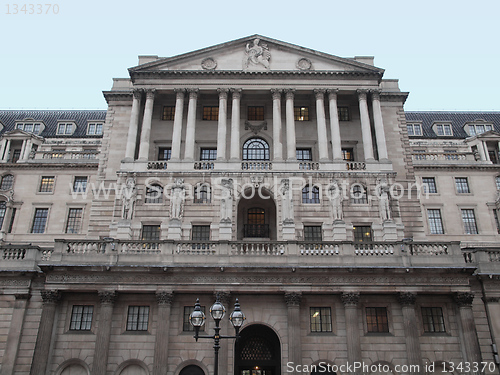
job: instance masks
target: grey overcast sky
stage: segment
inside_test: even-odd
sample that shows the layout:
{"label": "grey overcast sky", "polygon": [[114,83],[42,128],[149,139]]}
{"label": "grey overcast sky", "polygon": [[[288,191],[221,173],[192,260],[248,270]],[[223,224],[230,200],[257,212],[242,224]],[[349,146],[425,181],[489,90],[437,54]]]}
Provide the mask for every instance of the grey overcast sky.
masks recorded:
{"label": "grey overcast sky", "polygon": [[[500,0],[453,1],[350,0],[257,0],[245,1],[223,0],[105,1],[45,0],[42,5],[42,15],[35,0],[8,0],[2,4],[0,19],[0,109],[106,109],[106,104],[101,91],[111,89],[112,78],[128,77],[127,68],[137,65],[137,55],[156,55],[168,57],[251,35],[258,34],[342,57],[375,55],[375,65],[386,70],[383,78],[398,78],[401,90],[411,92],[405,106],[405,110],[500,110],[500,75],[497,71],[500,59],[499,26]],[[53,1],[50,10],[45,4]]]}

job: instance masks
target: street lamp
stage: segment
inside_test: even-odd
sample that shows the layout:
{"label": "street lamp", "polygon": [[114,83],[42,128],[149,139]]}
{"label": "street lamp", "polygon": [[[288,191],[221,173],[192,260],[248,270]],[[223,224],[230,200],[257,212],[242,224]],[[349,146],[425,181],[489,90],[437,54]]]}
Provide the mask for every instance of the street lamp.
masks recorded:
{"label": "street lamp", "polygon": [[234,310],[230,315],[229,319],[235,330],[235,336],[220,336],[220,322],[225,315],[225,308],[220,302],[218,296],[215,303],[210,307],[210,314],[215,322],[214,335],[206,335],[200,336],[199,333],[200,328],[205,324],[206,317],[202,310],[198,298],[196,301],[194,310],[189,317],[189,321],[196,331],[194,337],[197,342],[199,338],[214,339],[214,352],[215,356],[214,367],[214,375],[218,375],[218,355],[220,347],[220,339],[239,339],[239,331],[246,318],[240,308],[240,305],[238,299],[236,299]]}

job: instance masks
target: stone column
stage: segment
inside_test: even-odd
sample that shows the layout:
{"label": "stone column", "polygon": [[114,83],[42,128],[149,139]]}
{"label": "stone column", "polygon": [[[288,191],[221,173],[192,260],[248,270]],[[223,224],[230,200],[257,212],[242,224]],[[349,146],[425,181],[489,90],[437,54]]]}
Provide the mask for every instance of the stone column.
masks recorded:
{"label": "stone column", "polygon": [[184,97],[185,89],[175,89],[176,95],[176,103],[175,108],[173,129],[171,151],[171,161],[178,161],[180,160],[182,129],[183,116],[184,102]]}
{"label": "stone column", "polygon": [[376,138],[379,160],[388,160],[388,156],[386,142],[385,132],[383,123],[383,119],[381,111],[380,98],[380,90],[373,90],[371,91],[374,122]]}
{"label": "stone column", "polygon": [[187,161],[194,161],[195,151],[195,137],[196,119],[197,101],[198,93],[199,89],[188,89],[189,97],[188,109],[187,120],[186,137],[185,150],[185,155],[184,159]]}
{"label": "stone column", "polygon": [[474,294],[469,292],[463,292],[455,294],[454,299],[458,306],[463,333],[463,345],[464,345],[467,358],[464,360],[471,362],[476,362],[480,363],[482,361],[481,354],[472,307],[472,303],[474,298]]}
{"label": "stone column", "polygon": [[240,109],[241,89],[231,89],[232,95],[232,105],[231,128],[231,143],[230,156],[231,160],[240,160]]}
{"label": "stone column", "polygon": [[138,125],[139,121],[140,104],[142,97],[142,90],[137,89],[133,91],[133,99],[130,119],[126,146],[125,157],[125,161],[133,161],[135,157],[136,144],[137,140]]}
{"label": "stone column", "polygon": [[489,155],[487,144],[485,141],[481,141],[481,146],[482,146],[484,150],[485,160],[487,161],[491,161],[491,159]]}
{"label": "stone column", "polygon": [[218,89],[219,97],[219,104],[218,123],[217,146],[217,160],[226,160],[226,151],[227,143],[226,145],[227,131],[227,98],[229,89]]}
{"label": "stone column", "polygon": [[330,124],[332,141],[333,157],[334,160],[342,160],[342,154],[341,141],[339,120],[338,116],[338,112],[337,99],[338,89],[328,89],[329,99]]}
{"label": "stone column", "polygon": [[173,299],[173,292],[157,292],[156,297],[158,305],[158,320],[156,333],[155,348],[153,371],[154,374],[163,375],[167,374],[168,359],[169,355],[168,351],[169,343],[169,330],[170,324],[171,306]]}
{"label": "stone column", "polygon": [[281,142],[282,135],[281,126],[282,128],[281,107],[281,96],[282,90],[276,89],[271,90],[273,102],[273,150],[274,148],[273,157],[273,161],[283,161],[282,140]]}
{"label": "stone column", "polygon": [[296,138],[295,125],[294,102],[294,89],[285,89],[286,101],[286,131],[287,153],[287,159],[292,161],[296,160]]}
{"label": "stone column", "polygon": [[2,156],[2,161],[3,161],[7,162],[9,157],[10,145],[11,142],[10,139],[7,139],[5,145]]}
{"label": "stone column", "polygon": [[113,309],[114,303],[116,299],[116,291],[103,291],[98,293],[100,301],[100,307],[98,323],[98,328],[96,331],[96,338],[95,353],[92,371],[92,375],[105,375],[107,367],[110,338]]}
{"label": "stone column", "polygon": [[150,141],[151,126],[152,122],[153,108],[155,93],[155,89],[151,89],[146,91],[146,101],[141,133],[140,145],[139,150],[139,160],[143,161],[147,161],[149,159]]}
{"label": "stone column", "polygon": [[3,375],[14,375],[14,369],[15,363],[18,353],[22,330],[23,330],[24,321],[27,305],[30,298],[30,294],[16,294],[15,296],[16,300],[14,304],[13,312],[8,333],[6,345],[1,367]]}
{"label": "stone column", "polygon": [[32,147],[32,140],[30,139],[26,139],[24,142],[23,152],[20,159],[25,161],[29,159],[29,155]]}
{"label": "stone column", "polygon": [[359,292],[346,292],[341,294],[341,297],[345,310],[346,332],[347,350],[348,362],[351,363],[355,361],[361,361],[361,351],[360,338],[359,325],[358,312]]}
{"label": "stone column", "polygon": [[398,299],[402,309],[403,321],[406,343],[406,348],[408,359],[408,365],[417,365],[422,366],[421,348],[420,347],[415,308],[416,294],[407,292],[398,293]]}
{"label": "stone column", "polygon": [[4,154],[6,150],[7,141],[4,137],[0,142],[0,160],[4,161],[3,160],[4,158]]}
{"label": "stone column", "polygon": [[55,317],[57,304],[61,297],[60,292],[56,290],[42,290],[41,294],[43,302],[43,306],[40,321],[35,347],[30,374],[33,375],[38,375],[45,374],[49,360],[49,354]]}
{"label": "stone column", "polygon": [[285,301],[287,306],[288,318],[288,361],[297,364],[302,364],[302,354],[300,322],[300,304],[302,296],[301,293],[295,292],[285,292]]}
{"label": "stone column", "polygon": [[319,161],[328,161],[328,145],[327,140],[326,119],[324,105],[324,98],[325,90],[321,89],[315,89],[314,91],[316,99],[317,125],[318,141],[319,157]]}
{"label": "stone column", "polygon": [[[228,328],[232,328],[232,326],[228,319],[229,315],[232,310],[231,306],[229,306],[231,299],[231,293],[222,291],[218,291],[214,293],[216,298],[223,304],[226,309],[226,315],[224,318],[224,322],[221,326],[220,334],[224,336],[234,335],[234,328],[231,333]],[[234,340],[220,340],[219,361],[219,374],[229,374],[228,370],[229,364],[229,345],[234,345]]]}
{"label": "stone column", "polygon": [[357,90],[359,103],[360,115],[361,125],[362,131],[362,135],[364,154],[365,160],[372,160],[374,159],[372,139],[370,122],[367,101],[367,90],[362,90]]}

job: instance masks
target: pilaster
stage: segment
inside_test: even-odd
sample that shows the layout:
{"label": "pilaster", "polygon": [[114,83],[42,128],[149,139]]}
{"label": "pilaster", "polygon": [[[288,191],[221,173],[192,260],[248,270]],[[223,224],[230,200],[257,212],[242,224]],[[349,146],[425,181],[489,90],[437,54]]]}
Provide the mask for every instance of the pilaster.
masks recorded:
{"label": "pilaster", "polygon": [[358,312],[359,292],[344,292],[341,296],[342,303],[344,304],[345,313],[346,329],[347,352],[348,360],[351,363],[357,361],[361,361],[361,349],[360,340],[359,323]]}
{"label": "pilaster", "polygon": [[298,292],[286,292],[284,297],[287,306],[288,318],[288,361],[297,364],[302,364],[302,352],[300,324],[300,305],[302,297],[302,294]]}
{"label": "pilaster", "polygon": [[408,292],[402,292],[398,294],[398,300],[401,306],[403,318],[403,323],[406,342],[406,348],[408,359],[408,365],[415,365],[422,366],[422,359],[417,324],[415,306],[416,298],[416,294]]}
{"label": "pilaster", "polygon": [[158,322],[155,343],[155,349],[153,369],[153,374],[163,375],[167,374],[169,351],[169,333],[170,323],[171,307],[174,296],[173,292],[169,291],[156,292],[156,298],[158,306]]}
{"label": "pilaster", "polygon": [[96,331],[96,338],[95,353],[92,371],[92,375],[106,375],[110,340],[111,326],[113,310],[113,306],[117,296],[115,291],[100,291],[98,294],[100,302],[100,308],[98,322],[98,328]]}
{"label": "pilaster", "polygon": [[463,344],[467,356],[466,361],[479,363],[482,361],[480,349],[472,307],[474,296],[474,294],[470,292],[462,292],[454,294],[454,299],[458,307],[463,333]]}

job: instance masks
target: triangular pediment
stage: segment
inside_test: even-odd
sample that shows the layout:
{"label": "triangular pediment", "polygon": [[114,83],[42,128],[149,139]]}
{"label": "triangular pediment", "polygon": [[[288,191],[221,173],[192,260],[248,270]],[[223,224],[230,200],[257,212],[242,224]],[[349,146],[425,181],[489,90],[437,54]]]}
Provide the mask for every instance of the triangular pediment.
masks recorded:
{"label": "triangular pediment", "polygon": [[20,129],[13,129],[13,130],[6,132],[2,135],[3,138],[16,139],[35,138],[39,139],[43,139],[43,138],[32,133],[30,133]]}
{"label": "triangular pediment", "polygon": [[262,71],[331,72],[346,72],[376,74],[382,75],[384,70],[366,63],[347,58],[343,58],[258,35],[248,37],[168,58],[155,58],[151,61],[129,69],[130,72],[173,71]]}
{"label": "triangular pediment", "polygon": [[476,136],[478,138],[476,139],[487,140],[498,140],[500,136],[500,133],[497,132],[493,130],[492,130],[480,134]]}

